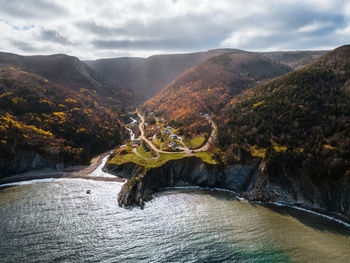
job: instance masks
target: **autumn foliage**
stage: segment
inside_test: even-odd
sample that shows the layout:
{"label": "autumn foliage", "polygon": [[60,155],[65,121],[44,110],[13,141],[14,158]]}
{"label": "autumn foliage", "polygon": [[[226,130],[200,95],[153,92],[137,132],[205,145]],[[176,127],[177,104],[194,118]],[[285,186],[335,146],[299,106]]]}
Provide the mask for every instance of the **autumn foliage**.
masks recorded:
{"label": "autumn foliage", "polygon": [[20,151],[27,150],[34,150],[59,160],[73,163],[80,162],[85,163],[94,155],[112,148],[120,142],[120,132],[125,130],[120,128],[118,117],[119,105],[114,106],[110,100],[104,99],[91,90],[75,91],[17,67],[9,65],[0,65],[0,158],[10,158]]}
{"label": "autumn foliage", "polygon": [[262,81],[281,75],[291,70],[289,67],[280,64],[258,55],[250,53],[244,53],[238,52],[213,57],[201,64],[190,69],[184,73],[157,95],[145,102],[143,107],[146,112],[153,112],[157,115],[174,121],[191,130],[196,127],[205,126],[206,120],[200,117],[200,112],[205,113],[212,113],[220,115],[225,106],[231,102],[232,97]]}
{"label": "autumn foliage", "polygon": [[271,160],[277,158],[293,159],[298,160],[297,167],[301,167],[314,178],[317,183],[323,180],[332,180],[350,171],[350,87],[350,46],[345,46],[332,51],[310,65],[290,73],[285,76],[261,85],[257,86],[235,98],[235,102],[227,110],[228,121],[222,124],[219,133],[219,142],[226,155],[226,160],[234,160],[229,156],[234,152],[245,151],[257,156]]}

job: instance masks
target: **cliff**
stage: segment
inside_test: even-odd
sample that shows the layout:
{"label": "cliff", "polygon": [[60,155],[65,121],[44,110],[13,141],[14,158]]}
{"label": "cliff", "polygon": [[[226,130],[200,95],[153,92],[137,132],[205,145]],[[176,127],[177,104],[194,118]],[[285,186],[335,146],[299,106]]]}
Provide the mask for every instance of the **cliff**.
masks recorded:
{"label": "cliff", "polygon": [[14,156],[10,159],[0,158],[0,178],[5,177],[9,175],[23,172],[34,169],[39,169],[51,167],[52,168],[59,168],[57,169],[63,168],[64,164],[44,156],[35,151],[28,150],[26,151],[20,151]]}
{"label": "cliff", "polygon": [[253,159],[244,165],[238,164],[225,167],[218,165],[211,165],[202,162],[200,158],[194,157],[189,157],[178,160],[169,161],[161,167],[156,168],[146,169],[140,166],[131,164],[127,164],[119,166],[115,165],[107,164],[105,170],[113,174],[129,179],[120,192],[118,198],[119,205],[125,207],[136,205],[143,207],[144,201],[152,198],[152,194],[161,188],[167,187],[195,185],[203,187],[220,188],[239,192],[242,191],[248,191],[252,186],[257,176],[258,169],[260,162],[258,159]]}
{"label": "cliff", "polygon": [[205,164],[197,157],[189,157],[178,160],[170,161],[161,167],[149,169],[129,163],[120,166],[107,164],[104,171],[129,179],[123,186],[118,197],[119,206],[128,207],[137,205],[143,208],[146,201],[152,199],[152,194],[164,187],[185,186],[192,185],[204,187],[225,189],[234,191],[251,201],[277,202],[303,207],[339,218],[350,223],[350,175],[337,179],[333,182],[324,182],[318,185],[302,168],[298,169],[298,160],[288,159],[276,159],[268,162],[262,161],[258,158],[253,158],[243,164],[234,164],[227,166]]}
{"label": "cliff", "polygon": [[260,175],[254,183],[254,187],[243,195],[249,200],[278,202],[301,207],[333,216],[344,221],[350,222],[350,172],[334,174],[332,177],[322,175],[322,167],[319,165],[319,171],[315,172],[316,163],[311,163],[305,164],[305,160],[293,154],[279,154],[268,160],[264,161],[260,167]]}

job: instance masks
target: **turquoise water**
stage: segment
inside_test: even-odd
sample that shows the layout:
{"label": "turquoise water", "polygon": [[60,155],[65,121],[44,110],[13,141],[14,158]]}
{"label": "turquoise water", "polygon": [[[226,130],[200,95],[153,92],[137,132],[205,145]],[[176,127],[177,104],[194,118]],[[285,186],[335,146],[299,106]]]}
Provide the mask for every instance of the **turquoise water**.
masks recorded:
{"label": "turquoise water", "polygon": [[[123,209],[117,206],[117,195],[122,185],[121,183],[74,179],[58,179],[4,188],[0,188],[0,254],[1,262],[350,262],[350,231],[343,226],[311,214],[284,207],[267,207],[238,200],[232,193],[195,189],[173,189],[158,193],[152,201],[147,203],[145,209]],[[91,189],[91,194],[86,194],[86,189]]]}

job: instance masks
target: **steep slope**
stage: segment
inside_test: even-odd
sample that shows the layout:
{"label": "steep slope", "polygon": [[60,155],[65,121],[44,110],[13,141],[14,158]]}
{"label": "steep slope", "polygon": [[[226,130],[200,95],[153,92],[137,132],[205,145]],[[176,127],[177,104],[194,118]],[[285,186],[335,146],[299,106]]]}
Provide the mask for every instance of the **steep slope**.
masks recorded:
{"label": "steep slope", "polygon": [[222,148],[225,152],[225,162],[230,163],[242,160],[243,156],[254,155],[264,159],[263,172],[251,194],[259,199],[295,202],[304,204],[309,207],[324,209],[350,217],[350,69],[350,46],[343,46],[329,53],[310,65],[280,78],[246,91],[232,101],[232,106],[228,111],[227,118],[219,132],[219,141]]}
{"label": "steep slope", "polygon": [[[149,98],[151,97],[167,86],[180,75],[192,67],[204,62],[209,58],[227,53],[238,52],[244,53],[245,51],[230,49],[218,49],[205,52],[182,54],[156,55],[146,58],[123,58],[101,59],[93,61],[86,61],[86,63],[103,77],[111,84],[118,84],[119,87],[127,91],[131,91],[140,97]],[[288,66],[295,69],[311,62],[325,53],[325,51],[282,51],[278,52],[269,52],[257,53],[269,58],[277,62]]]}
{"label": "steep slope", "polygon": [[233,49],[219,49],[215,50],[211,50],[206,52],[202,52],[183,54],[156,55],[148,58],[142,63],[130,69],[124,76],[120,85],[120,87],[131,91],[140,96],[147,98],[151,97],[165,87],[174,80],[181,74],[190,68],[201,63],[214,56],[234,51]]}
{"label": "steep slope", "polygon": [[123,83],[123,79],[125,74],[133,68],[142,65],[146,62],[146,58],[130,57],[120,57],[122,58],[101,59],[86,61],[84,62],[100,75],[104,77],[108,82],[110,84]]}
{"label": "steep slope", "polygon": [[60,54],[45,56],[22,56],[14,54],[0,52],[0,64],[6,64],[16,66],[22,68],[31,73],[39,75],[51,81],[61,85],[66,86],[78,92],[81,89],[86,89],[97,93],[105,97],[112,97],[117,98],[126,96],[125,92],[117,88],[116,86],[106,85],[105,81],[100,76],[84,63],[75,57]]}
{"label": "steep slope", "polygon": [[0,177],[34,168],[53,166],[57,163],[87,163],[92,156],[112,148],[120,143],[125,129],[120,127],[118,116],[122,104],[115,99],[102,97],[93,89],[80,88],[78,91],[70,86],[59,85],[43,77],[32,73],[21,67],[5,64],[0,64]]}
{"label": "steep slope", "polygon": [[310,63],[316,59],[328,52],[329,51],[278,51],[276,52],[262,52],[261,55],[263,55],[275,61],[288,66],[294,69],[297,69],[305,65]]}
{"label": "steep slope", "polygon": [[196,126],[200,126],[197,122],[202,122],[206,123],[206,120],[199,115],[200,112],[213,113],[217,114],[231,101],[232,97],[262,81],[284,74],[292,70],[290,67],[275,62],[263,56],[252,53],[244,52],[234,52],[213,57],[201,64],[190,69],[179,77],[165,89],[155,96],[144,103],[143,108],[145,112],[152,112],[167,119],[174,120],[177,124],[185,129],[190,130]]}

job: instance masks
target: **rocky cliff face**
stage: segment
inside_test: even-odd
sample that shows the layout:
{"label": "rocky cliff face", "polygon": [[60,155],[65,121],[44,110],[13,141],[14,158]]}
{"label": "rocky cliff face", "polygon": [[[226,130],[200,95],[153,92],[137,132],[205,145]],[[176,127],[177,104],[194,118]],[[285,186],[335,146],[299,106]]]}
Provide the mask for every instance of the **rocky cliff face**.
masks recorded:
{"label": "rocky cliff face", "polygon": [[314,172],[314,167],[307,168],[301,164],[300,160],[292,159],[277,158],[273,162],[267,163],[263,163],[260,167],[260,175],[254,183],[254,186],[244,195],[247,199],[254,200],[278,202],[301,207],[327,214],[345,221],[350,222],[350,173],[340,173],[336,176],[322,178],[319,174]]}
{"label": "rocky cliff face", "polygon": [[0,178],[13,174],[19,173],[34,169],[38,169],[50,167],[57,168],[59,169],[64,167],[64,164],[52,160],[46,157],[44,157],[38,153],[34,151],[23,151],[16,154],[12,159],[0,159]]}
{"label": "rocky cliff face", "polygon": [[203,187],[220,188],[236,191],[248,191],[253,186],[256,179],[260,162],[257,158],[243,165],[240,164],[224,167],[217,165],[211,165],[204,163],[198,157],[190,157],[179,160],[170,161],[158,168],[145,169],[136,165],[128,164],[119,166],[113,165],[107,165],[105,168],[106,171],[129,179],[120,192],[118,198],[119,205],[125,207],[136,205],[143,207],[144,201],[152,198],[152,194],[160,188],[176,186],[183,186],[194,185]]}
{"label": "rocky cliff face", "polygon": [[350,174],[325,182],[320,183],[309,175],[295,160],[277,160],[273,163],[266,164],[259,159],[252,159],[242,164],[231,165],[226,167],[218,165],[211,165],[203,163],[199,158],[193,157],[170,161],[161,167],[149,169],[133,164],[127,164],[119,166],[113,165],[106,165],[105,170],[113,174],[129,179],[124,185],[118,197],[119,206],[128,207],[137,205],[142,208],[145,201],[152,199],[152,194],[161,188],[168,187],[194,185],[204,187],[219,188],[236,191],[249,200],[260,201],[280,202],[285,204],[298,206],[328,214],[350,223]]}

